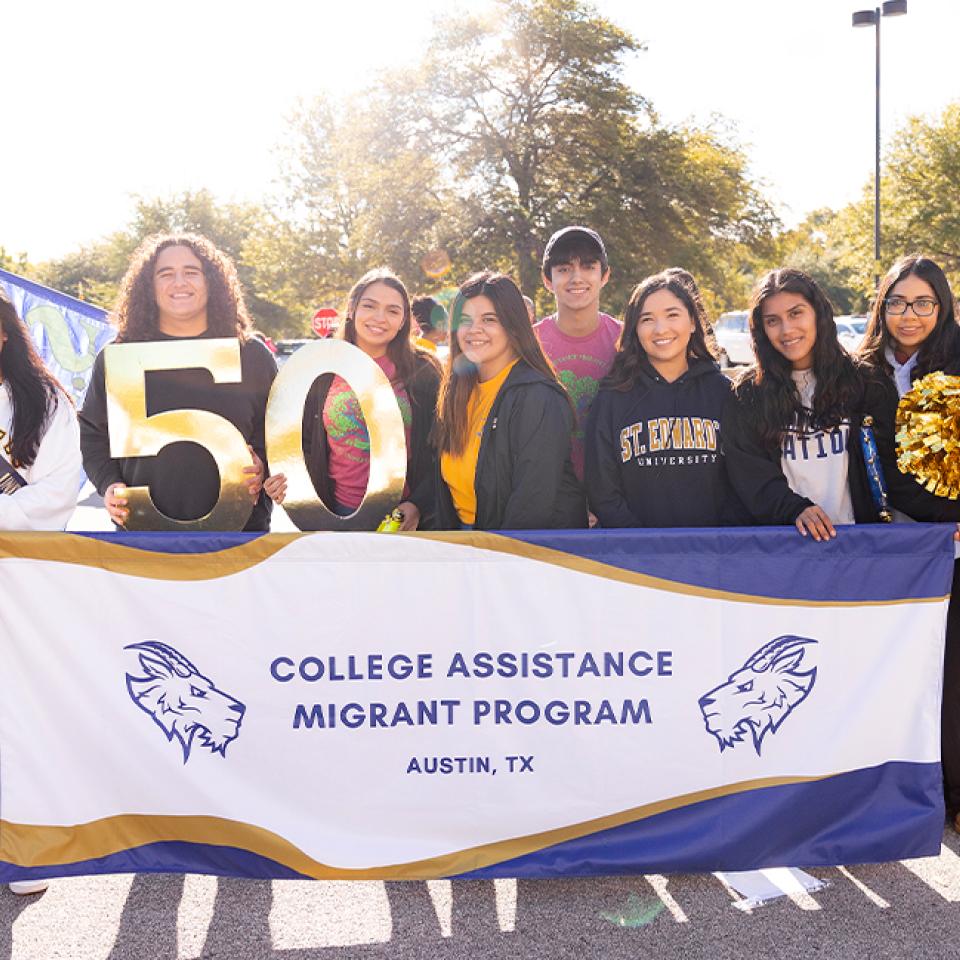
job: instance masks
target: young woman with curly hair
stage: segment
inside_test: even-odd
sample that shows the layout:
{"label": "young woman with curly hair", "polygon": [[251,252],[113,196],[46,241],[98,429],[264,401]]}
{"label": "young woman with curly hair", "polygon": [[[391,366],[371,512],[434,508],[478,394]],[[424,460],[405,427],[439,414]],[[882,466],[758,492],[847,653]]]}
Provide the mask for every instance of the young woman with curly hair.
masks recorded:
{"label": "young woman with curly hair", "polygon": [[[408,293],[402,281],[390,270],[377,267],[359,279],[348,294],[344,321],[336,336],[353,344],[374,360],[392,384],[404,425],[407,448],[407,475],[402,500],[397,506],[403,515],[401,531],[414,530],[432,526],[434,493],[433,456],[429,438],[433,428],[440,375],[440,364],[430,352],[414,344],[411,337],[412,312]],[[329,509],[341,516],[351,515],[359,508],[367,488],[370,466],[370,438],[355,392],[339,375],[327,374],[316,380],[305,401],[302,439],[305,461],[316,491]],[[286,497],[286,477],[278,473],[266,480],[265,491],[280,504]]]}
{"label": "young woman with curly hair", "polygon": [[[240,342],[242,380],[238,383],[213,383],[208,372],[201,370],[173,370],[148,373],[145,389],[150,414],[181,408],[207,410],[228,420],[240,431],[252,451],[248,485],[254,508],[244,530],[257,531],[269,529],[270,501],[261,491],[265,456],[264,411],[277,366],[266,347],[248,334],[251,326],[234,265],[228,256],[203,237],[191,233],[149,236],[138,248],[124,277],[112,319],[118,329],[117,343],[236,337]],[[177,520],[195,519],[209,513],[220,490],[217,470],[209,455],[190,443],[170,443],[156,457],[115,459],[110,456],[103,353],[96,360],[80,418],[84,469],[103,497],[111,519],[121,527],[129,515],[123,488],[127,485],[149,485],[153,501],[161,512]]]}
{"label": "young woman with curly hair", "polygon": [[585,527],[586,505],[571,462],[571,441],[575,418],[573,406],[533,332],[520,290],[509,277],[487,271],[473,276],[461,286],[451,312],[451,347],[439,400],[437,434],[439,452],[438,517],[442,529],[473,528],[484,530]]}
{"label": "young woman with curly hair", "polygon": [[625,312],[623,330],[610,374],[603,381],[591,409],[586,432],[586,484],[590,507],[603,527],[638,527],[719,526],[739,517],[726,475],[720,436],[720,416],[731,385],[719,370],[708,343],[713,340],[696,286],[686,271],[670,270],[647,278],[634,289]]}
{"label": "young woman with curly hair", "polygon": [[891,502],[897,505],[910,488],[897,473],[893,439],[896,398],[889,381],[852,359],[838,342],[832,306],[816,281],[798,269],[776,269],[763,277],[753,296],[750,325],[755,361],[737,380],[722,421],[728,469],[735,489],[757,524],[794,524],[802,535],[821,541],[836,537],[836,525],[879,521],[879,510],[871,493],[859,437],[862,420],[869,414]]}

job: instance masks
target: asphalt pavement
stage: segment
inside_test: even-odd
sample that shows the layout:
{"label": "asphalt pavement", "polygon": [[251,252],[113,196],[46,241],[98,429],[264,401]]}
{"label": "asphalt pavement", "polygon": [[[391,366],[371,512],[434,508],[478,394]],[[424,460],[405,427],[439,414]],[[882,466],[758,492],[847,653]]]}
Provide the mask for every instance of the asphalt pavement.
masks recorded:
{"label": "asphalt pavement", "polygon": [[531,881],[332,882],[239,880],[190,875],[122,875],[55,880],[46,894],[24,897],[0,891],[0,956],[20,960],[121,960],[215,958],[226,960],[380,960],[384,958],[601,958],[632,960],[639,958],[779,958],[951,958],[960,956],[960,837],[947,830],[940,857],[886,864],[812,869],[808,872],[829,885],[817,893],[783,897],[747,911],[735,906],[739,896],[712,874]]}

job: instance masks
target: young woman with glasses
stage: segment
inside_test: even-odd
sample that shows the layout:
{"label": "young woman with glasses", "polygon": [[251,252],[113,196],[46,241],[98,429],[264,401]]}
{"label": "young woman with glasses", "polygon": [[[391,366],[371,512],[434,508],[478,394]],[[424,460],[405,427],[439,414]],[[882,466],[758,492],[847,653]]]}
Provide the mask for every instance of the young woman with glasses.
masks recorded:
{"label": "young woman with glasses", "polygon": [[[898,260],[883,278],[859,355],[863,361],[890,377],[901,397],[910,390],[914,381],[932,372],[960,375],[960,333],[953,294],[944,272],[933,260],[923,256],[911,255]],[[941,748],[946,806],[956,830],[960,831],[960,562],[956,562],[947,619],[944,671]],[[960,501],[934,495],[912,480],[910,497],[899,499],[896,519],[942,522],[960,521]]]}
{"label": "young woman with glasses", "polygon": [[934,371],[960,375],[960,335],[950,285],[941,268],[929,258],[913,255],[898,260],[882,280],[859,355],[866,363],[892,376],[901,397],[910,389],[912,381]]}

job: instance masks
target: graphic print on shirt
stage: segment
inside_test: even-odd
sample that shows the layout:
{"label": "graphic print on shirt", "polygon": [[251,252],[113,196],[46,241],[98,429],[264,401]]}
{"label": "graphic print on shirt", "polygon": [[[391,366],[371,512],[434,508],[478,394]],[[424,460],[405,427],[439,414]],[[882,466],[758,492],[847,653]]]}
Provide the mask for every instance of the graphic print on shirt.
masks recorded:
{"label": "graphic print on shirt", "polygon": [[620,451],[623,464],[633,459],[641,467],[693,465],[716,463],[719,453],[719,421],[708,418],[686,416],[654,418],[635,422],[620,431]]}
{"label": "graphic print on shirt", "polygon": [[594,357],[577,354],[560,358],[557,364],[558,368],[562,365],[570,363],[587,364],[591,363],[597,367],[599,376],[595,377],[589,375],[578,376],[571,369],[559,369],[558,374],[560,381],[569,394],[577,413],[577,423],[574,435],[582,439],[584,432],[584,427],[590,405],[598,391],[600,381],[606,373],[600,373],[602,366]]}
{"label": "graphic print on shirt", "polygon": [[848,480],[849,468],[850,422],[844,419],[838,426],[824,429],[814,425],[799,429],[796,424],[785,432],[781,446],[781,466],[784,476],[792,490],[821,507],[834,523],[846,524],[854,522],[855,518]]}
{"label": "graphic print on shirt", "polygon": [[[357,463],[368,463],[370,447],[369,433],[356,395],[343,378],[337,377],[331,385],[324,411],[328,437],[331,443],[337,443],[345,456]],[[409,432],[412,421],[412,410],[406,390],[400,388],[396,394],[405,431]]]}
{"label": "graphic print on shirt", "polygon": [[845,422],[829,430],[800,430],[794,425],[785,433],[782,444],[782,455],[785,461],[796,462],[804,462],[814,460],[823,460],[835,456],[841,456],[847,451],[849,443],[849,422]]}

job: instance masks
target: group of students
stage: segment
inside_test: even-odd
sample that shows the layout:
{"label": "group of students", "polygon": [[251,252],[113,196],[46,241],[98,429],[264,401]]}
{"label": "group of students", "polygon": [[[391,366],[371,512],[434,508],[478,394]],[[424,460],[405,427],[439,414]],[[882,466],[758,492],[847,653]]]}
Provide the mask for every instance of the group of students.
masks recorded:
{"label": "group of students", "polygon": [[[897,520],[960,521],[960,502],[936,496],[897,469],[894,430],[897,402],[917,378],[932,371],[960,374],[960,332],[949,282],[933,260],[915,255],[896,262],[881,283],[863,344],[854,357],[839,344],[830,301],[811,277],[796,269],[776,269],[762,278],[753,296],[749,318],[755,361],[732,381],[717,367],[717,347],[695,279],[678,267],[648,277],[634,288],[621,323],[598,308],[610,270],[604,242],[594,230],[576,225],[554,233],[544,249],[542,281],[555,298],[557,311],[532,325],[524,296],[510,277],[485,270],[461,284],[450,311],[450,352],[443,370],[430,346],[417,342],[408,290],[385,268],[366,273],[350,291],[340,335],[375,361],[393,386],[406,433],[408,460],[401,529],[515,529],[599,527],[710,527],[737,524],[791,524],[817,541],[833,538],[839,525],[881,519],[858,434],[864,421],[870,424]],[[0,527],[11,530],[64,528],[74,507],[82,464],[118,527],[128,520],[126,485],[148,486],[158,510],[177,520],[195,519],[212,509],[220,483],[213,460],[194,444],[172,443],[154,458],[111,457],[103,354],[99,355],[79,418],[66,394],[46,371],[11,303],[0,294],[0,439],[3,451],[26,485],[0,497]],[[286,477],[268,474],[263,416],[276,369],[271,353],[254,336],[233,262],[206,239],[192,234],[151,237],[135,252],[112,316],[121,343],[235,336],[240,342],[242,381],[216,384],[203,369],[148,372],[147,414],[186,408],[210,411],[232,422],[249,444],[248,490],[254,506],[245,530],[269,530],[272,502],[284,502]],[[365,496],[371,444],[357,397],[345,379],[328,373],[315,381],[304,408],[302,438],[305,461],[319,497],[339,516],[354,513]],[[948,808],[960,812],[960,599],[948,613],[943,752]]]}

